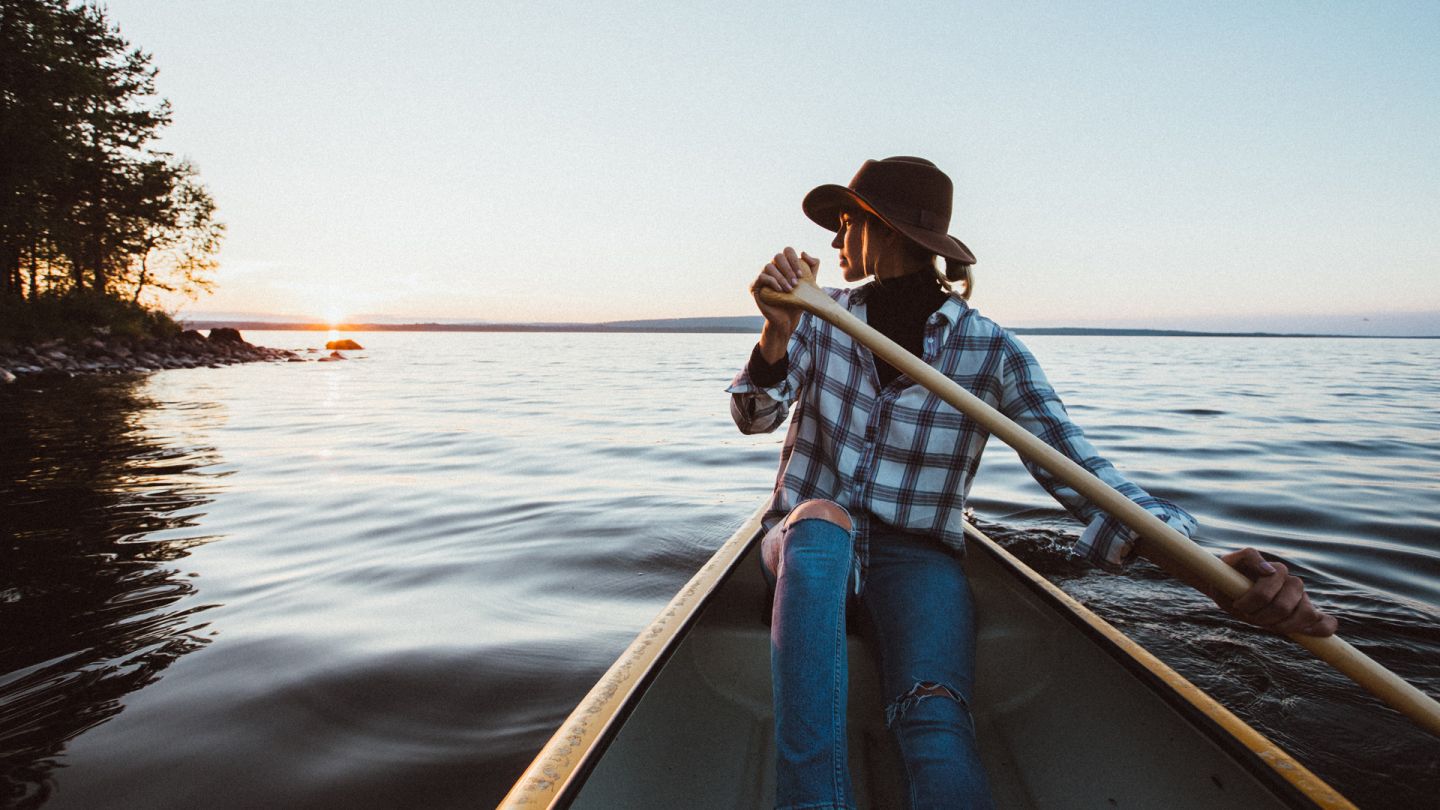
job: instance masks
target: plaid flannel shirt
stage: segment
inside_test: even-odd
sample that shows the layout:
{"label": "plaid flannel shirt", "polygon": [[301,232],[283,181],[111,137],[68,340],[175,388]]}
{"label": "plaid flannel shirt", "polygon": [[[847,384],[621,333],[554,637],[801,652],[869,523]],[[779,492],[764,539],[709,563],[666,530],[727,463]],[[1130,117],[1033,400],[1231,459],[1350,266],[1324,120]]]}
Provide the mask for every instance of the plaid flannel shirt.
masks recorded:
{"label": "plaid flannel shirt", "polygon": [[[765,525],[772,525],[798,503],[811,498],[829,499],[848,509],[855,518],[861,564],[868,563],[868,520],[873,517],[894,528],[933,535],[963,553],[963,509],[989,433],[904,374],[882,389],[871,352],[825,321],[805,313],[788,343],[786,377],[774,386],[762,388],[751,381],[747,364],[730,385],[732,415],[743,433],[771,432],[784,422],[793,402],[795,415],[782,449],[776,486]],[[1071,420],[1032,354],[1014,335],[972,309],[959,295],[952,295],[925,324],[922,359],[1129,498],[1189,537],[1197,527],[1194,518],[1176,505],[1149,494],[1125,478],[1097,452]],[[1039,467],[1026,461],[1027,470],[1068,512],[1087,525],[1075,552],[1105,566],[1118,566],[1130,558],[1135,537],[1128,528]],[[867,287],[826,290],[836,301],[864,321]]]}

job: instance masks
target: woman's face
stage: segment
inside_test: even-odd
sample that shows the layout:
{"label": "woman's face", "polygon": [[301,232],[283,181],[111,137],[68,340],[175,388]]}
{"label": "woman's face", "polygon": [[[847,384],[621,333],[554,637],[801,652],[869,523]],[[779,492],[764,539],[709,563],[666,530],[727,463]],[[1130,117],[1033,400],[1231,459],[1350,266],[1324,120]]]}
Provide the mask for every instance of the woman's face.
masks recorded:
{"label": "woman's face", "polygon": [[868,238],[871,230],[867,217],[843,212],[840,216],[839,229],[831,246],[839,250],[839,264],[845,281],[853,283],[862,280],[874,272],[875,253],[878,247]]}

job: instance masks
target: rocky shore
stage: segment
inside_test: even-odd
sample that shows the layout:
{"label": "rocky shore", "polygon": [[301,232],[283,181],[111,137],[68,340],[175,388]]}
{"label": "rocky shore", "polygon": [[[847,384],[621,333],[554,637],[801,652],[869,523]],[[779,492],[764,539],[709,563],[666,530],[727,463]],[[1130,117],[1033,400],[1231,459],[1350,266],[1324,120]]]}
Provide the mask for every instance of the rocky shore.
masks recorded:
{"label": "rocky shore", "polygon": [[[142,372],[164,369],[209,367],[252,362],[305,362],[309,359],[293,351],[256,346],[244,340],[238,330],[226,328],[211,329],[208,337],[191,329],[169,339],[140,339],[99,334],[79,341],[51,340],[28,346],[7,345],[0,341],[0,383],[13,382],[19,375],[40,374],[57,374],[71,376],[78,374]],[[344,359],[337,351],[314,360],[333,360]]]}

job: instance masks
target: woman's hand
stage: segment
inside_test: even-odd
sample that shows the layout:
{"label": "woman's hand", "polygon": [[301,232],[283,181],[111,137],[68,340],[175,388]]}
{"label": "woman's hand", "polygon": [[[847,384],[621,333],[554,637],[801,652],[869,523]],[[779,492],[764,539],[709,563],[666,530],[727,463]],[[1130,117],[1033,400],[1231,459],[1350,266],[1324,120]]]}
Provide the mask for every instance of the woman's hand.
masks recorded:
{"label": "woman's hand", "polygon": [[1221,560],[1255,582],[1246,593],[1232,601],[1212,593],[1208,594],[1228,613],[1246,622],[1280,633],[1296,633],[1314,636],[1329,636],[1335,634],[1338,624],[1337,620],[1314,607],[1305,591],[1303,583],[1298,577],[1288,574],[1288,569],[1283,563],[1266,561],[1254,548],[1244,548],[1222,556]]}
{"label": "woman's hand", "polygon": [[768,362],[777,362],[784,355],[789,338],[798,324],[801,314],[798,308],[776,306],[764,302],[758,294],[763,287],[786,293],[792,290],[801,278],[813,278],[818,270],[819,260],[804,253],[797,255],[793,248],[787,247],[765,266],[750,287],[758,308],[765,319],[760,342],[761,352]]}

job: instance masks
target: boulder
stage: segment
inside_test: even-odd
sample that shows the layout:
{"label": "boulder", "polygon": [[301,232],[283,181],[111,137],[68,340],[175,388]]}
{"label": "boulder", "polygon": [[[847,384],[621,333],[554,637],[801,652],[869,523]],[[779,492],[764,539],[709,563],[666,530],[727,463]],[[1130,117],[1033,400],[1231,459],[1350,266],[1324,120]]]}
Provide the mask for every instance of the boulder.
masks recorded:
{"label": "boulder", "polygon": [[327,342],[325,346],[326,350],[360,350],[364,348],[355,341],[349,339],[344,339]]}
{"label": "boulder", "polygon": [[242,344],[245,342],[237,328],[221,328],[210,329],[209,340],[214,343],[231,343]]}

